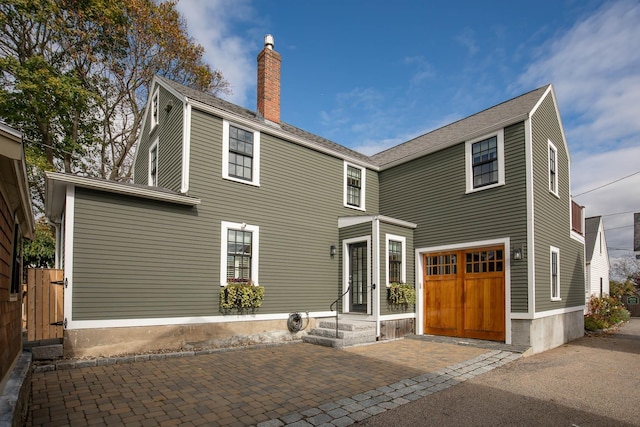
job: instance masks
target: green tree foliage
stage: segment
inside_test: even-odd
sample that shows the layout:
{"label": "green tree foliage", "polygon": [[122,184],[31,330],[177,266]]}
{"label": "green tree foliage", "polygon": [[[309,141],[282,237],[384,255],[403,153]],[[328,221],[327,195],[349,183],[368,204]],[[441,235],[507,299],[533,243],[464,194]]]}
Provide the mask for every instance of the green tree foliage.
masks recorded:
{"label": "green tree foliage", "polygon": [[159,74],[211,93],[229,92],[228,84],[219,71],[215,71],[202,61],[203,48],[189,37],[186,26],[173,1],[137,0],[5,0],[0,5],[0,117],[23,132],[33,190],[34,205],[41,211],[44,198],[44,170],[53,170],[125,181],[130,177],[134,146],[144,114],[145,103],[153,75]]}
{"label": "green tree foliage", "polygon": [[51,226],[42,219],[36,223],[36,232],[33,240],[25,242],[23,251],[24,265],[28,267],[45,268],[51,268],[54,266],[55,258],[55,237],[54,232]]}

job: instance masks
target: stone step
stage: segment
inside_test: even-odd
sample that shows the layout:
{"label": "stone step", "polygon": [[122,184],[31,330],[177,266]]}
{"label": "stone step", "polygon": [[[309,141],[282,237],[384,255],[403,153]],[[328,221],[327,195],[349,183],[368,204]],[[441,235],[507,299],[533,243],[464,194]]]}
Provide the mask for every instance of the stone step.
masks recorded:
{"label": "stone step", "polygon": [[376,341],[376,324],[373,322],[369,322],[347,319],[338,321],[338,336],[336,339],[336,323],[335,318],[326,318],[318,321],[317,327],[312,330],[301,338],[305,342],[336,348],[342,348],[359,344],[372,343]]}
{"label": "stone step", "polygon": [[[338,324],[338,329],[341,330],[351,331],[362,330],[375,330],[376,326],[375,322],[371,322],[352,320],[345,320],[339,319]],[[319,320],[318,325],[320,328],[333,329],[335,330],[336,326],[335,318],[327,318]]]}
{"label": "stone step", "polygon": [[[366,329],[352,331],[346,330],[338,330],[338,334],[337,338],[342,339],[348,339],[358,337],[362,337],[371,338],[375,341],[376,333],[375,328],[370,330]],[[309,334],[312,335],[322,336],[332,338],[336,338],[336,332],[335,328],[325,328],[321,327],[319,328],[315,328],[310,331]]]}

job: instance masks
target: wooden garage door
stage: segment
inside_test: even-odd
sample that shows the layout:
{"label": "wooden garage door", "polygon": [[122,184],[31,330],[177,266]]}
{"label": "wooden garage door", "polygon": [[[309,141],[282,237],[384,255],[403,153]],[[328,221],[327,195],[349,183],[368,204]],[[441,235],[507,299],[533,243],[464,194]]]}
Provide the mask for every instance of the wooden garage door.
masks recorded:
{"label": "wooden garage door", "polygon": [[505,271],[504,250],[503,246],[498,246],[427,254],[423,256],[425,290],[424,295],[424,333],[429,334],[505,341]]}

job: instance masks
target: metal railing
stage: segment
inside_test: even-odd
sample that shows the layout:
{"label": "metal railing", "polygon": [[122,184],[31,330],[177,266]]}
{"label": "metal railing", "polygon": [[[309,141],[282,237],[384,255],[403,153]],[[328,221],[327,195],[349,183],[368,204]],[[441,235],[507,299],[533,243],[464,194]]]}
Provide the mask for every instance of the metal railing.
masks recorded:
{"label": "metal railing", "polygon": [[[350,285],[349,285],[346,291],[341,295],[334,301],[331,303],[330,307],[330,311],[333,311],[333,307],[350,291]],[[336,338],[340,337],[339,336],[338,329],[338,316],[339,312],[336,306]]]}

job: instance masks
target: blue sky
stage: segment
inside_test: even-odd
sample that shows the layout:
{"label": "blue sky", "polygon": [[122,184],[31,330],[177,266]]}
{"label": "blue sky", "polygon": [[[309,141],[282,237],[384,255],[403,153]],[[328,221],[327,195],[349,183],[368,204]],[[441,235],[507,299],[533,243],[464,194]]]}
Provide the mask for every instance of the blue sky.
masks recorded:
{"label": "blue sky", "polygon": [[[254,111],[256,107],[256,57],[263,46],[264,34],[274,34],[275,48],[282,56],[281,99],[281,120],[364,153],[372,154],[551,82],[554,85],[572,159],[572,192],[574,196],[640,171],[640,1],[559,0],[530,2],[506,1],[391,1],[214,0],[180,0],[178,6],[185,18],[191,36],[205,48],[205,60],[231,83],[233,94],[225,98]],[[586,216],[602,215],[611,258],[632,254],[633,212],[640,212],[640,172],[629,178],[577,197],[575,201],[586,206]]]}

